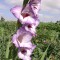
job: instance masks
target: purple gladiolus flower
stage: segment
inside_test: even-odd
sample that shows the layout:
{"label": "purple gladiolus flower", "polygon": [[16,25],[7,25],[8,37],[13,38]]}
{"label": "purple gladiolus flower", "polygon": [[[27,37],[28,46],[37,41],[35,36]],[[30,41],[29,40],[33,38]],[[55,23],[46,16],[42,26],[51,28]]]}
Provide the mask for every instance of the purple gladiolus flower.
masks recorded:
{"label": "purple gladiolus flower", "polygon": [[[15,7],[11,9],[11,11],[16,18],[18,18],[21,23],[21,24],[30,23],[31,24],[35,22],[35,21],[32,17],[28,15],[28,17],[27,15],[26,17],[27,13],[21,14],[21,7],[17,6],[15,6]],[[24,18],[23,14],[24,15],[26,16]]]}
{"label": "purple gladiolus flower", "polygon": [[36,28],[38,25],[40,21],[39,22],[38,16],[38,12],[40,8],[40,1],[42,0],[29,0],[29,1],[23,10],[23,6],[22,9],[20,6],[16,6],[14,7],[10,10],[14,16],[18,19],[20,20],[18,21],[22,24],[22,28],[21,26],[13,36],[12,38],[12,42],[18,49],[18,57],[24,60],[31,60],[31,57],[30,57],[32,53],[36,46],[33,44],[32,44],[31,40],[34,35],[35,38],[36,34]]}
{"label": "purple gladiolus flower", "polygon": [[36,46],[34,45],[33,44],[31,48],[24,47],[20,47],[20,49],[18,51],[18,57],[24,60],[31,60],[31,57],[30,57],[32,53]]}
{"label": "purple gladiolus flower", "polygon": [[[21,27],[21,28],[17,30],[16,34],[14,34],[12,38],[12,42],[14,43],[16,47],[31,47],[32,45],[31,41],[32,37],[32,34],[24,29],[24,27]],[[28,37],[28,38],[27,39],[27,37]]]}
{"label": "purple gladiolus flower", "polygon": [[[14,16],[18,18],[21,23],[21,24],[25,24],[26,25],[25,28],[28,32],[29,31],[34,35],[36,32],[36,28],[35,30],[36,26],[40,23],[38,22],[40,21],[36,20],[30,16],[28,16],[24,18],[23,17],[21,14],[20,8],[21,9],[20,7],[13,7],[15,8],[11,9],[11,11],[14,15]],[[31,27],[32,28],[29,28],[29,24]]]}
{"label": "purple gladiolus flower", "polygon": [[12,41],[14,45],[18,48],[18,57],[24,60],[31,60],[30,56],[35,48],[36,46],[31,43],[32,35],[31,33],[26,31],[23,26],[22,28],[21,26],[21,28],[17,30],[17,33],[13,35]]}

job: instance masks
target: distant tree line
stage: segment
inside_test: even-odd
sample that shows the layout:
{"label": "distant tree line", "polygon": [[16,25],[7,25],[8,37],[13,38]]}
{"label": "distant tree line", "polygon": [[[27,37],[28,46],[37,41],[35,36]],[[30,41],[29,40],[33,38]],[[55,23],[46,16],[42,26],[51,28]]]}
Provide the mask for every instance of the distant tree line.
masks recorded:
{"label": "distant tree line", "polygon": [[[5,18],[1,16],[0,22],[1,21],[5,21]],[[57,21],[56,24],[60,24],[60,21]]]}
{"label": "distant tree line", "polygon": [[0,22],[1,21],[5,21],[5,18],[1,16]]}
{"label": "distant tree line", "polygon": [[60,21],[57,21],[56,24],[60,24]]}

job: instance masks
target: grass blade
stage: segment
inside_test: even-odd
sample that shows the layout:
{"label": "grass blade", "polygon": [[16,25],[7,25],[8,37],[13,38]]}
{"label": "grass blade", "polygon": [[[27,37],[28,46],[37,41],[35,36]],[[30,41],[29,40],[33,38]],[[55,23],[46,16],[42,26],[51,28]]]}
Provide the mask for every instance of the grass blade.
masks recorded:
{"label": "grass blade", "polygon": [[7,60],[9,56],[9,51],[10,43],[12,42],[8,41],[7,46],[5,57]]}
{"label": "grass blade", "polygon": [[46,48],[46,49],[41,58],[41,60],[45,60],[44,59],[47,53],[47,51],[50,45]]}

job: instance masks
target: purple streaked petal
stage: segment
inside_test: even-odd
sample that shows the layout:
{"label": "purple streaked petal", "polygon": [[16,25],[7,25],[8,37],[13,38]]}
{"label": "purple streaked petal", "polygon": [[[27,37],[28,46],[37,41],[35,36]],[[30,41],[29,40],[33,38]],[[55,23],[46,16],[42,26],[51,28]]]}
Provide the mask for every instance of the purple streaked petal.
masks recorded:
{"label": "purple streaked petal", "polygon": [[30,42],[32,38],[32,35],[28,32],[24,30],[20,29],[22,30],[18,29],[16,34],[13,35],[12,41],[15,45],[17,47],[31,47],[32,45],[32,43]]}
{"label": "purple streaked petal", "polygon": [[33,34],[31,35],[36,35],[36,28],[35,30],[36,26],[35,28],[34,24],[32,24],[30,29],[28,26],[25,26],[25,30],[30,32],[31,33]]}
{"label": "purple streaked petal", "polygon": [[18,57],[22,59],[24,58],[24,55],[20,52],[18,52]]}
{"label": "purple streaked petal", "polygon": [[[21,47],[19,48],[18,53],[18,57],[24,60],[30,60],[32,59],[30,57],[32,53],[36,46],[32,44],[32,47],[31,48]],[[30,59],[28,59],[28,58],[29,58]]]}
{"label": "purple streaked petal", "polygon": [[12,42],[18,49],[19,46],[17,40],[17,35],[15,33],[12,38]]}
{"label": "purple streaked petal", "polygon": [[23,54],[20,52],[18,52],[18,57],[24,60],[31,60],[31,57]]}
{"label": "purple streaked petal", "polygon": [[[37,15],[40,8],[40,3],[33,2],[31,5],[31,8],[35,16]],[[37,4],[34,4],[35,3]]]}
{"label": "purple streaked petal", "polygon": [[37,47],[34,45],[32,45],[31,49],[29,49],[27,50],[27,54],[28,56],[32,55],[33,50]]}
{"label": "purple streaked petal", "polygon": [[[25,42],[29,42],[32,38],[32,37],[31,33],[30,33],[25,30],[24,29],[23,27],[17,30],[17,36],[21,36],[19,35],[23,34],[23,39],[22,40],[25,44]],[[28,37],[28,38],[27,39],[27,37]]]}
{"label": "purple streaked petal", "polygon": [[21,13],[21,9],[23,9],[19,6],[16,6],[14,7],[10,10],[15,17],[18,18],[19,18],[19,17]]}
{"label": "purple streaked petal", "polygon": [[26,17],[23,19],[25,23],[31,24],[35,23],[35,21],[31,16],[27,16],[29,17]]}
{"label": "purple streaked petal", "polygon": [[29,57],[29,60],[30,60],[30,55],[27,55],[27,50],[29,50],[24,47],[20,47],[18,51],[18,57],[24,60],[27,60]]}
{"label": "purple streaked petal", "polygon": [[30,12],[31,12],[33,17],[38,17],[35,15],[37,15],[40,8],[40,4],[41,0],[30,0],[29,6],[30,8]]}
{"label": "purple streaked petal", "polygon": [[26,57],[22,60],[31,60],[31,57],[29,56],[24,56]]}
{"label": "purple streaked petal", "polygon": [[41,20],[36,20],[35,23],[35,27],[37,27],[39,25],[40,21]]}
{"label": "purple streaked petal", "polygon": [[20,43],[20,47],[32,48],[32,43],[31,42],[23,43],[24,42]]}

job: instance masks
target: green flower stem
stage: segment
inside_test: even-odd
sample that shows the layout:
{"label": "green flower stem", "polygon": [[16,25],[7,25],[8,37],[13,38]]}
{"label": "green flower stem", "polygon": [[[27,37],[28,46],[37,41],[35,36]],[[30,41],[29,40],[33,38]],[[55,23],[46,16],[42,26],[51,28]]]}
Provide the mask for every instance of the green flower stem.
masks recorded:
{"label": "green flower stem", "polygon": [[11,43],[10,39],[7,44],[6,52],[5,57],[7,60],[9,56],[9,48]]}

